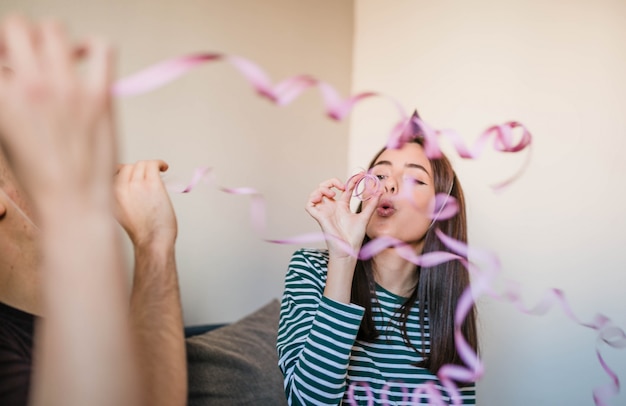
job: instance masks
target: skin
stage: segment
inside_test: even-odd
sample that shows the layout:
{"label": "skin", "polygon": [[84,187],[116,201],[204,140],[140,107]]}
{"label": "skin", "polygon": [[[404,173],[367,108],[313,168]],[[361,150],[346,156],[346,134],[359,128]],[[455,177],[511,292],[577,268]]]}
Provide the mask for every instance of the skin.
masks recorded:
{"label": "skin", "polygon": [[[412,245],[417,253],[421,253],[423,248],[423,240],[431,222],[430,205],[435,195],[434,183],[432,179],[432,167],[421,146],[413,143],[407,143],[402,148],[385,150],[376,161],[371,172],[380,179],[382,188],[369,199],[363,202],[361,213],[353,213],[349,208],[350,197],[356,185],[362,176],[353,178],[346,187],[337,179],[330,179],[321,183],[309,197],[306,210],[319,224],[323,232],[337,237],[347,243],[355,251],[359,250],[365,235],[371,238],[386,236],[393,237]],[[401,296],[408,296],[417,284],[415,265],[397,255],[394,248],[383,250],[373,258],[375,280],[384,288]],[[334,239],[326,239],[329,252],[328,272],[324,295],[331,299],[345,303],[350,303],[351,286],[357,259],[347,253]],[[343,192],[338,199],[336,190]]]}
{"label": "skin", "polygon": [[[175,215],[159,174],[168,165],[161,161],[149,161],[116,167],[116,137],[111,92],[114,58],[111,49],[100,40],[87,40],[79,47],[72,46],[63,27],[55,22],[33,23],[19,16],[11,16],[0,25],[0,62],[11,67],[0,74],[0,141],[10,159],[0,161],[1,186],[5,193],[0,193],[0,279],[7,288],[0,290],[0,301],[44,317],[36,328],[34,376],[31,397],[31,404],[60,405],[174,405],[186,403],[186,374],[183,332],[174,251],[177,229]],[[129,305],[117,225],[114,220],[114,213],[127,232],[135,248],[135,277]],[[84,65],[80,72],[76,69],[79,62]]]}
{"label": "skin", "polygon": [[2,181],[0,193],[0,301],[14,307],[35,315],[41,315],[40,279],[38,270],[41,256],[37,243],[39,232],[38,228],[30,219],[34,218],[32,205],[28,203],[24,193],[16,182],[1,151],[0,152],[0,177]]}
{"label": "skin", "polygon": [[133,165],[119,165],[115,181],[116,217],[128,234],[134,246],[135,266],[134,279],[130,305],[132,330],[139,345],[137,349],[140,356],[141,374],[145,392],[151,405],[184,405],[187,401],[187,373],[182,314],[175,257],[175,242],[177,235],[177,224],[172,205],[160,175],[169,166],[163,161],[141,161]]}

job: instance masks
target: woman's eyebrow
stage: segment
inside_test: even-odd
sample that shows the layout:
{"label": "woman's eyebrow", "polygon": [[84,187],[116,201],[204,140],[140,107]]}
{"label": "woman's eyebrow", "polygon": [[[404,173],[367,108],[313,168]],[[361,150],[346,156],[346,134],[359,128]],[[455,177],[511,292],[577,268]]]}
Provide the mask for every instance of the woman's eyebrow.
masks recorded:
{"label": "woman's eyebrow", "polygon": [[[406,169],[407,168],[413,168],[422,170],[429,176],[431,175],[430,174],[426,168],[422,165],[414,163],[409,163],[405,164]],[[392,163],[389,161],[378,161],[372,166],[375,167],[381,165],[392,166]]]}
{"label": "woman's eyebrow", "polygon": [[408,163],[404,165],[406,166],[404,167],[410,168],[414,168],[423,170],[429,177],[430,175],[430,174],[427,169],[423,166],[419,164],[412,163]]}

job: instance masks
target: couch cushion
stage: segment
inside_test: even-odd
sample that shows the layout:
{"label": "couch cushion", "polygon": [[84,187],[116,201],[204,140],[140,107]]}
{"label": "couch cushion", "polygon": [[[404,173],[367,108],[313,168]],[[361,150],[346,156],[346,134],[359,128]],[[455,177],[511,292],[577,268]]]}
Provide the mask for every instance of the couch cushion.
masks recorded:
{"label": "couch cushion", "polygon": [[280,305],[279,300],[275,299],[258,310],[233,324],[199,335],[186,339],[189,380],[189,406],[220,405],[287,405],[283,389],[283,377],[277,365],[276,343]]}

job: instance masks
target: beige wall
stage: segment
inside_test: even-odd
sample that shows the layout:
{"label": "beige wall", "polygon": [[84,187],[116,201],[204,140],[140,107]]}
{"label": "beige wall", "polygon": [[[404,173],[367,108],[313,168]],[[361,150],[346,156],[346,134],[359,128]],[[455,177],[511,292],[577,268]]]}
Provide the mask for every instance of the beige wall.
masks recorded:
{"label": "beige wall", "polygon": [[[342,93],[376,89],[397,98],[408,108],[418,107],[424,119],[436,127],[457,129],[470,144],[486,126],[512,119],[521,120],[535,134],[531,166],[521,179],[500,196],[493,193],[488,186],[511,175],[525,158],[521,155],[501,157],[489,152],[478,161],[467,162],[452,156],[468,196],[471,243],[499,254],[505,277],[521,282],[528,303],[533,303],[547,287],[563,288],[578,315],[586,321],[599,311],[626,327],[626,260],[622,253],[626,229],[623,150],[626,146],[624,108],[626,104],[626,4],[620,1],[440,1],[402,0],[312,1],[266,0],[148,1],[2,0],[0,14],[16,9],[64,18],[77,33],[100,32],[120,46],[120,77],[173,55],[204,50],[240,54],[259,62],[275,80],[295,73],[311,73],[336,85]],[[383,98],[359,104],[349,126],[324,119],[317,93],[312,90],[291,106],[278,108],[259,98],[229,65],[210,64],[151,94],[125,99],[119,104],[125,161],[159,157],[171,163],[171,178],[185,180],[198,165],[213,166],[219,186],[255,186],[268,197],[270,237],[284,237],[318,229],[301,208],[312,187],[325,178],[346,175],[367,164],[371,154],[384,143],[395,111]],[[178,255],[186,323],[232,321],[282,293],[282,280],[292,247],[269,245],[252,232],[248,219],[248,200],[202,186],[190,194],[173,196],[180,227]],[[486,299],[481,302],[482,348],[488,371],[479,386],[480,405],[590,405],[592,388],[607,381],[594,357],[594,333],[574,324],[556,310],[541,318],[522,315],[511,306]],[[604,350],[609,364],[626,380],[626,351]],[[625,403],[623,392],[612,404]]]}
{"label": "beige wall", "polygon": [[[527,303],[534,303],[544,290],[553,286],[564,290],[577,315],[587,321],[598,311],[612,318],[620,326],[626,329],[626,258],[623,254],[626,241],[626,192],[624,188],[626,133],[626,3],[622,1],[438,1],[398,0],[390,2],[356,0],[353,87],[355,91],[374,89],[395,96],[408,108],[418,108],[423,118],[436,127],[457,129],[469,144],[489,125],[512,119],[521,120],[535,134],[531,165],[522,178],[501,195],[494,194],[488,186],[513,174],[524,159],[523,155],[499,157],[490,152],[477,161],[454,160],[468,198],[470,237],[472,244],[495,251],[501,259],[505,277],[521,282]],[[592,405],[591,388],[608,381],[595,358],[593,332],[571,322],[558,309],[543,317],[524,316],[508,304],[483,299],[480,304],[483,353],[487,371],[479,386],[480,405]],[[385,141],[386,133],[395,116],[392,108],[382,101],[370,101],[357,108],[351,122],[349,169],[367,164],[370,155]],[[608,362],[626,381],[626,351],[604,350]],[[624,392],[610,404],[626,404]]]}
{"label": "beige wall", "polygon": [[[312,89],[290,106],[277,107],[260,98],[232,67],[222,62],[203,66],[181,79],[150,94],[125,99],[119,104],[125,161],[159,157],[169,161],[172,180],[189,180],[195,167],[206,165],[214,167],[218,185],[231,187],[254,186],[267,197],[269,237],[280,238],[317,230],[317,226],[303,210],[308,193],[321,181],[332,176],[342,176],[346,171],[348,122],[336,123],[325,118],[318,92]],[[296,74],[309,73],[337,86],[341,94],[348,94],[351,81],[353,5],[351,1],[227,0],[194,1],[112,0],[1,0],[0,15],[12,10],[22,10],[37,16],[51,15],[64,19],[76,34],[95,32],[112,39],[119,48],[119,69],[121,77],[167,58],[191,52],[216,51],[248,57],[263,66],[272,78],[279,79]],[[290,255],[297,247],[264,243],[249,225],[248,198],[228,195],[211,187],[199,187],[188,195],[172,195],[179,220],[178,260],[186,323],[233,321],[282,293],[283,280]]]}

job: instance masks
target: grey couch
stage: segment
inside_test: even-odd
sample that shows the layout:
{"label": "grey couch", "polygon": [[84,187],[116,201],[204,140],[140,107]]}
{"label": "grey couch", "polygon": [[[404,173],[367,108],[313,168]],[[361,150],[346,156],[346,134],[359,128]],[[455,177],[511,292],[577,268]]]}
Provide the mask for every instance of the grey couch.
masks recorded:
{"label": "grey couch", "polygon": [[235,323],[224,325],[200,326],[186,328],[186,342],[189,382],[188,406],[226,406],[233,405],[278,406],[287,405],[283,388],[283,378],[277,364],[276,342],[280,307],[279,301],[275,299],[266,305]]}

